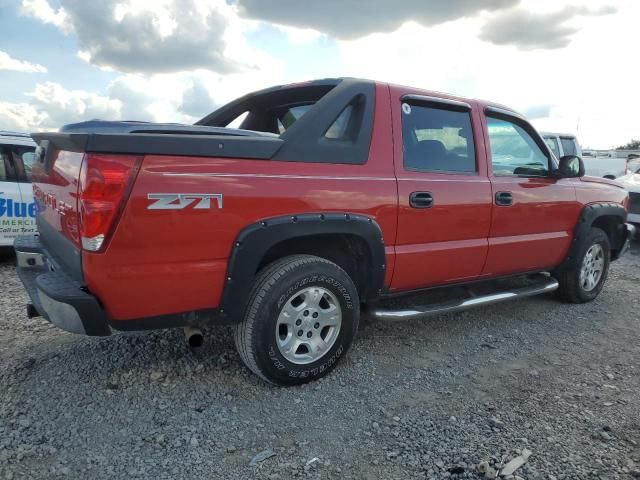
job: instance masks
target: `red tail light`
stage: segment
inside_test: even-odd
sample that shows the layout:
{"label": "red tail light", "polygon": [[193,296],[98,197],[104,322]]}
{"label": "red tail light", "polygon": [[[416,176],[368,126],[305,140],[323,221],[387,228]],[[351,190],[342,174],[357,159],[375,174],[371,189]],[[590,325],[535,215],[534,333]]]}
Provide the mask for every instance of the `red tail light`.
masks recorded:
{"label": "red tail light", "polygon": [[101,251],[112,232],[139,168],[140,157],[115,155],[100,155],[88,154],[84,157],[80,173],[78,204],[80,215],[80,234],[82,247],[86,250],[94,252]]}

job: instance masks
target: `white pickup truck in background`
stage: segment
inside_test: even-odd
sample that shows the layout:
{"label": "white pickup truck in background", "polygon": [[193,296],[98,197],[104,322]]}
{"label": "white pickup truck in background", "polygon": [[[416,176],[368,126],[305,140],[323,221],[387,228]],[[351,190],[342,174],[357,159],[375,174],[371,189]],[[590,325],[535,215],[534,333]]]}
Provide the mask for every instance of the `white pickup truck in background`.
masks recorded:
{"label": "white pickup truck in background", "polygon": [[541,133],[547,145],[558,159],[566,155],[576,155],[582,158],[585,166],[586,174],[591,176],[611,179],[615,179],[628,173],[626,158],[617,158],[611,155],[605,156],[600,155],[595,152],[583,152],[575,135],[545,132]]}
{"label": "white pickup truck in background", "polygon": [[31,183],[31,169],[35,156],[35,144],[29,135],[15,132],[0,131],[0,249],[13,246],[14,237],[36,232],[36,206],[33,199]]}

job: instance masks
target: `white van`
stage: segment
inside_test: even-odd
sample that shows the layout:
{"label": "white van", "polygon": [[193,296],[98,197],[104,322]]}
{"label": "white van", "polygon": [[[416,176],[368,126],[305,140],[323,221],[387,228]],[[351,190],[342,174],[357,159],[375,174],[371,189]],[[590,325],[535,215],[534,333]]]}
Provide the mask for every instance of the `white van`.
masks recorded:
{"label": "white van", "polygon": [[0,131],[0,248],[12,246],[15,236],[36,233],[36,206],[33,199],[31,183],[31,170],[35,157],[36,144],[32,140],[29,135],[15,132]]}
{"label": "white van", "polygon": [[558,159],[566,155],[575,155],[581,157],[585,166],[585,170],[587,175],[612,179],[625,175],[627,173],[627,161],[623,158],[617,158],[611,155],[606,157],[598,154],[594,151],[587,151],[584,155],[575,135],[544,132],[540,133],[549,148]]}

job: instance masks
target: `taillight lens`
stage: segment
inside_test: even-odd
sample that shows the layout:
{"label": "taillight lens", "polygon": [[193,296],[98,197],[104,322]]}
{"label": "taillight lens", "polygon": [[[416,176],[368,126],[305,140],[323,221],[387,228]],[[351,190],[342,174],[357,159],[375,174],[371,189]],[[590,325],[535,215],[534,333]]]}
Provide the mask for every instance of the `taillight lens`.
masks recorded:
{"label": "taillight lens", "polygon": [[82,247],[86,250],[94,252],[100,251],[104,246],[115,225],[115,221],[118,217],[128,194],[130,187],[139,167],[139,158],[130,156],[86,154],[81,167],[78,200],[78,206],[80,214],[80,234]]}

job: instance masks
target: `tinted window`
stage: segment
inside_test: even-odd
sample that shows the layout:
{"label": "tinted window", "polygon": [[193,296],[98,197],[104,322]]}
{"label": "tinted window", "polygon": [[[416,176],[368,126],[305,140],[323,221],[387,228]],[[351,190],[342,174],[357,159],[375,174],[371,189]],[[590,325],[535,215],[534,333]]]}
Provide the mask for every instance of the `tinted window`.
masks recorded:
{"label": "tinted window", "polygon": [[549,172],[549,160],[543,151],[533,139],[533,137],[517,124],[506,120],[487,117],[487,123],[491,152],[491,157],[494,175],[499,176],[511,175],[530,176],[547,176]]}
{"label": "tinted window", "polygon": [[348,105],[341,113],[334,122],[329,128],[326,132],[324,136],[331,139],[341,139],[346,136],[353,109],[353,105]]}
{"label": "tinted window", "polygon": [[402,111],[403,145],[403,159],[405,168],[413,170],[428,171],[459,172],[476,172],[475,150],[469,113],[438,108],[416,105],[403,104]]}
{"label": "tinted window", "polygon": [[279,133],[282,134],[289,128],[309,110],[313,105],[308,103],[307,105],[301,105],[292,107],[287,109],[279,116],[277,120]]}
{"label": "tinted window", "polygon": [[35,147],[19,146],[13,146],[12,151],[13,163],[17,169],[19,181],[24,182],[31,182],[32,167],[35,160]]}
{"label": "tinted window", "polygon": [[554,137],[545,137],[544,139],[546,144],[556,157],[556,158],[560,158],[559,148],[557,139]]}
{"label": "tinted window", "polygon": [[574,138],[566,137],[561,137],[561,142],[564,155],[577,155],[576,143]]}
{"label": "tinted window", "polygon": [[246,118],[249,112],[245,111],[239,115],[227,125],[225,125],[229,128],[240,128],[242,124]]}
{"label": "tinted window", "polygon": [[0,181],[13,181],[16,179],[15,172],[13,166],[11,162],[10,154],[10,150],[0,147]]}

